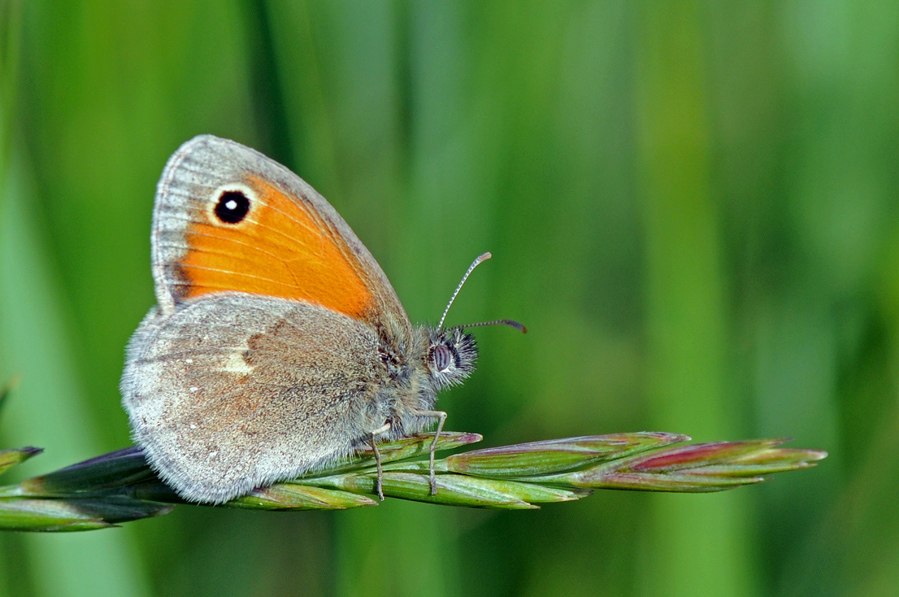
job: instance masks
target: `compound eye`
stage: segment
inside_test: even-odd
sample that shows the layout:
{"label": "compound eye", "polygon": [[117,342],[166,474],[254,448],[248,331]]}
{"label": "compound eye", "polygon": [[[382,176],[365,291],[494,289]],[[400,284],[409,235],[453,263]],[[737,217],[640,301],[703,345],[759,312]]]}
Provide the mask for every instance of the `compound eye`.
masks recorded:
{"label": "compound eye", "polygon": [[431,357],[433,364],[437,371],[441,372],[445,372],[453,365],[454,361],[452,353],[449,348],[444,345],[440,344],[433,349]]}

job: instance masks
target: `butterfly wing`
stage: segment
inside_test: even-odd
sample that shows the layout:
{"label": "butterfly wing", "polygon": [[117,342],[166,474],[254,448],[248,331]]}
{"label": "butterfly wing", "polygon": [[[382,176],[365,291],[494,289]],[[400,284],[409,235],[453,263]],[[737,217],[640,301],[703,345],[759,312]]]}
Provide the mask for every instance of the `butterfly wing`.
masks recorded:
{"label": "butterfly wing", "polygon": [[193,501],[219,503],[262,486],[324,466],[351,453],[391,416],[389,401],[377,397],[388,382],[387,370],[380,358],[377,334],[371,326],[329,309],[306,303],[232,292],[187,302],[170,314],[152,311],[132,339],[121,387],[136,439],[161,477],[182,496]]}
{"label": "butterfly wing", "polygon": [[406,399],[417,405],[417,393],[399,397],[388,373],[389,351],[409,343],[413,328],[392,287],[373,257],[327,201],[295,174],[259,153],[234,142],[202,135],[184,144],[168,161],[157,189],[152,237],[152,266],[158,303],[131,339],[121,389],[136,441],[143,447],[153,468],[185,498],[205,502],[221,502],[265,484],[323,466],[350,452],[396,414],[389,412]]}
{"label": "butterfly wing", "polygon": [[373,257],[331,205],[309,185],[283,166],[256,151],[235,142],[204,134],[187,142],[176,151],[166,165],[157,189],[152,236],[152,265],[158,303],[163,312],[171,311],[180,301],[218,292],[236,291],[312,302],[404,337],[411,333],[411,324],[391,284]]}

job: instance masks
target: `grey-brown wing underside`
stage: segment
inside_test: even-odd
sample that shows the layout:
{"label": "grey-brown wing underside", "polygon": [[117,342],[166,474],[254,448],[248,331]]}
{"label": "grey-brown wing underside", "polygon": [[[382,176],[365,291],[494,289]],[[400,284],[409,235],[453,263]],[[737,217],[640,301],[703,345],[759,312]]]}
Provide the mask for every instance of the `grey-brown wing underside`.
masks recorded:
{"label": "grey-brown wing underside", "polygon": [[205,502],[222,502],[262,485],[301,474],[345,456],[388,418],[387,405],[376,399],[387,374],[379,355],[376,333],[370,326],[328,309],[295,301],[235,293],[214,295],[185,303],[169,315],[151,311],[131,341],[122,387],[123,402],[131,420],[135,440],[143,447],[152,466],[185,498]]}

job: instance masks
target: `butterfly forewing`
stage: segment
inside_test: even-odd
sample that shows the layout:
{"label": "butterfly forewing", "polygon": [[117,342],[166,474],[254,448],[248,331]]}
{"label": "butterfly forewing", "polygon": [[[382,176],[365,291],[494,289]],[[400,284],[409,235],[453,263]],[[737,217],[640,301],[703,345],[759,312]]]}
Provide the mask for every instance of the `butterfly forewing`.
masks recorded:
{"label": "butterfly forewing", "polygon": [[237,291],[315,303],[375,325],[405,334],[411,333],[411,324],[383,271],[355,234],[323,197],[288,169],[252,149],[230,141],[206,135],[187,142],[169,160],[159,184],[154,214],[153,269],[159,304],[165,312],[179,301],[222,291]]}

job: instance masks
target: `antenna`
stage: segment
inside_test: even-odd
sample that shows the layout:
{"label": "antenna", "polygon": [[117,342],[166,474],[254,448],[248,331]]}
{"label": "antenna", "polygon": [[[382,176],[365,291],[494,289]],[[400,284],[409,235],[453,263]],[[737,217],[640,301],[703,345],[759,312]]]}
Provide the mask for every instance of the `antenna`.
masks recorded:
{"label": "antenna", "polygon": [[450,308],[465,282],[474,269],[481,263],[492,257],[491,252],[485,252],[476,258],[466,271],[451,297],[445,309],[437,327],[442,330],[443,324]]}
{"label": "antenna", "polygon": [[[492,257],[491,252],[485,252],[476,258],[466,271],[451,297],[445,309],[437,327],[442,330],[443,324],[450,308],[465,282],[474,269],[481,263]],[[493,325],[508,325],[526,334],[526,328],[520,323],[513,320],[504,319],[459,326],[464,328],[490,326]]]}
{"label": "antenna", "polygon": [[495,325],[506,325],[515,328],[523,333],[527,333],[527,328],[518,321],[506,319],[496,320],[459,326],[463,328],[480,327]]}

